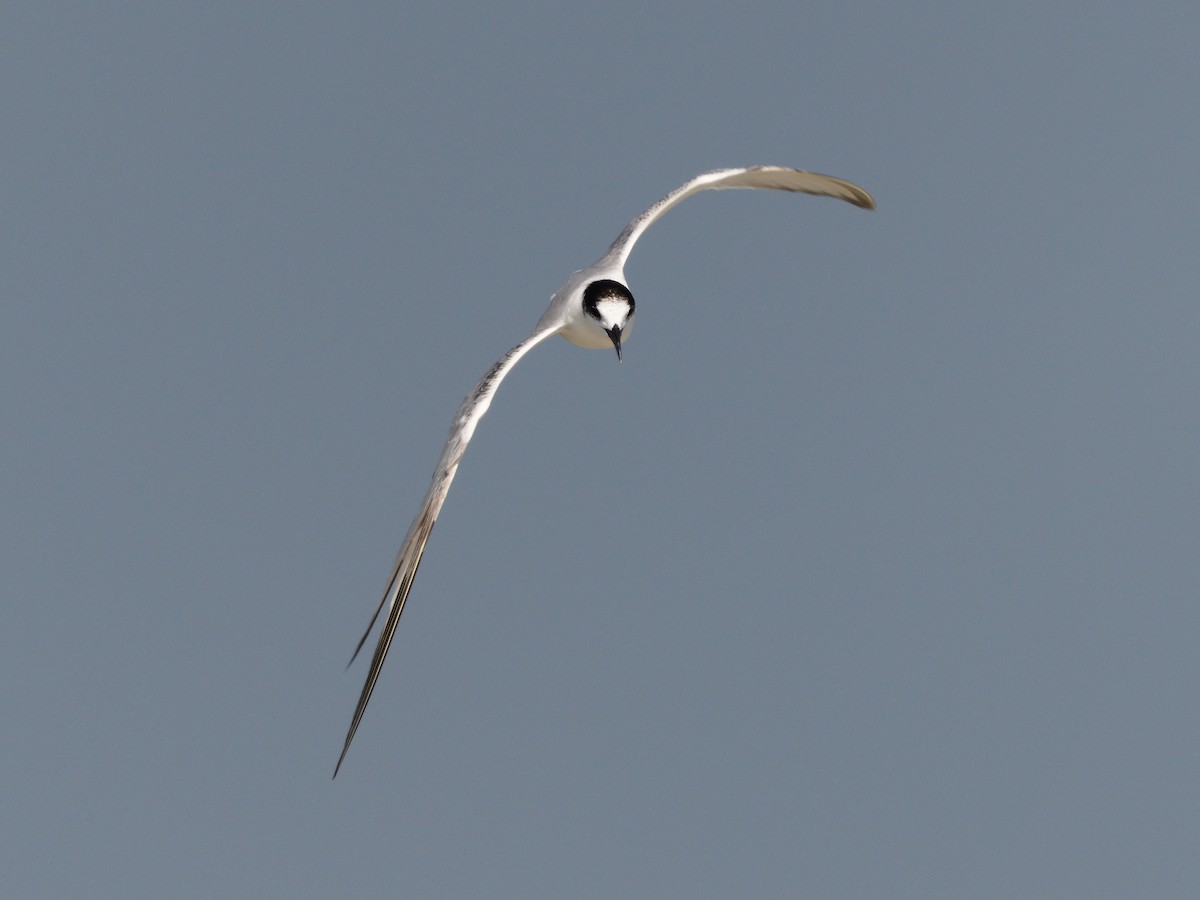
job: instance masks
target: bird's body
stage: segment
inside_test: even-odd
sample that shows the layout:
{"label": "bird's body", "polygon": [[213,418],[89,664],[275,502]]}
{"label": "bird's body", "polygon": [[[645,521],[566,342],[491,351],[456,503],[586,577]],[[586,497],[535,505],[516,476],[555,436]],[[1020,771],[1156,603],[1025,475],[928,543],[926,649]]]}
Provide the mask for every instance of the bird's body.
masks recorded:
{"label": "bird's body", "polygon": [[601,258],[592,265],[572,273],[555,294],[530,335],[500,358],[470,391],[457,412],[434,473],[432,483],[395,560],[388,583],[351,662],[361,650],[385,606],[388,613],[334,774],[335,778],[363,716],[387,654],[426,545],[465,450],[504,377],[529,350],[556,333],[582,348],[599,349],[614,347],[620,359],[623,340],[628,337],[635,315],[635,302],[624,277],[624,265],[634,244],[644,231],[675,204],[701,190],[740,188],[782,190],[834,197],[866,209],[875,207],[869,193],[850,183],[823,175],[784,167],[758,166],[713,171],[697,176],[671,192],[630,222]]}

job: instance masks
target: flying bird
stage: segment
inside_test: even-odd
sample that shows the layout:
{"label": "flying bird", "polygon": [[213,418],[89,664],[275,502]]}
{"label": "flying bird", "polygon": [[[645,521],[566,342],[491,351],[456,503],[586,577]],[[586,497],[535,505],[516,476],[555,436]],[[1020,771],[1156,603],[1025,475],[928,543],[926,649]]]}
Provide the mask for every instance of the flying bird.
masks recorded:
{"label": "flying bird", "polygon": [[635,317],[635,301],[625,280],[624,265],[635,243],[652,224],[682,200],[701,191],[723,189],[770,189],[833,197],[865,209],[874,209],[874,200],[865,190],[845,180],[777,165],[722,169],[700,174],[663,197],[631,221],[601,257],[589,267],[574,272],[556,292],[531,334],[496,361],[467,395],[455,415],[427,493],[395,559],[387,585],[366,630],[352,655],[351,664],[360,652],[385,607],[387,611],[364,684],[334,772],[336,778],[368,705],[393,639],[427,543],[468,444],[504,378],[526,353],[556,333],[577,346],[594,349],[613,347],[619,359]]}

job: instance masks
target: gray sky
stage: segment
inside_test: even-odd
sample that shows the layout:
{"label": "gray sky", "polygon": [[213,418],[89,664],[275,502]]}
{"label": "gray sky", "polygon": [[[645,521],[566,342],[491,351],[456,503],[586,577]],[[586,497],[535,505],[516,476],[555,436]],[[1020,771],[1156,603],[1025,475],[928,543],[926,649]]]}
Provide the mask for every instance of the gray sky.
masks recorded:
{"label": "gray sky", "polygon": [[[0,98],[4,112],[0,340],[3,789],[0,853],[6,896],[955,897],[1184,895],[1198,890],[1200,583],[1200,307],[1197,280],[1200,13],[1193,4],[998,5],[466,4],[413,13],[402,4],[13,4],[0,16]],[[674,210],[637,245],[627,270],[639,310],[624,362],[556,340],[534,350],[504,383],[460,470],[367,717],[336,783],[329,780],[366,666],[343,671],[431,472],[456,403],[493,360],[527,333],[566,274],[596,258],[634,213],[703,169],[758,163],[795,165],[853,180],[875,193],[876,213],[817,198],[746,192],[702,194]]]}

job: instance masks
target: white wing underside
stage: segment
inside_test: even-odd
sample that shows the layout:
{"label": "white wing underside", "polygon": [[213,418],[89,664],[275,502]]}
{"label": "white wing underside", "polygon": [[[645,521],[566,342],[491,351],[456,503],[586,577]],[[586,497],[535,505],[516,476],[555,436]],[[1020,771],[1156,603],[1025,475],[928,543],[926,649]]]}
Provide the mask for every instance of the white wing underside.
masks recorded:
{"label": "white wing underside", "polygon": [[630,222],[609,248],[601,262],[615,265],[622,270],[635,243],[650,226],[669,210],[687,197],[704,190],[737,189],[771,189],[833,197],[863,208],[874,209],[874,201],[870,194],[850,182],[817,173],[777,166],[758,166],[754,167],[717,170],[701,174],[669,193]]}
{"label": "white wing underside", "polygon": [[471,390],[458,410],[434,472],[431,485],[396,557],[385,591],[351,659],[351,664],[360,652],[385,606],[387,613],[360,697],[334,772],[335,778],[360,724],[387,655],[426,546],[459,465],[477,425],[486,412],[503,378],[530,349],[561,330],[567,321],[566,304],[571,298],[569,289],[593,278],[622,273],[626,259],[641,234],[677,203],[699,191],[718,189],[772,189],[834,197],[864,208],[874,208],[874,201],[867,192],[849,182],[819,174],[785,167],[759,166],[711,171],[697,176],[662,198],[630,222],[601,259],[587,269],[575,273],[555,296],[532,334],[497,361]]}

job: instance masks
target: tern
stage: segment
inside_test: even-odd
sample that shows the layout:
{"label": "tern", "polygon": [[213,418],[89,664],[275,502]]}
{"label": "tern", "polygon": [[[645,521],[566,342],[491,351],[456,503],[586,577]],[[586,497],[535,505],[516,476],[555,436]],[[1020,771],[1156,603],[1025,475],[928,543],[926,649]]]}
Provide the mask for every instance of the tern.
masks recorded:
{"label": "tern", "polygon": [[817,173],[773,165],[715,170],[698,175],[672,191],[632,220],[595,264],[573,273],[553,296],[531,334],[496,361],[468,393],[454,417],[450,431],[437,463],[430,487],[394,561],[385,590],[350,660],[354,662],[386,606],[387,614],[333,777],[338,773],[361,722],[389,650],[428,541],[463,456],[480,420],[486,413],[503,379],[531,349],[557,333],[579,347],[594,349],[614,347],[619,361],[633,323],[636,305],[624,275],[624,265],[635,243],[652,224],[683,199],[702,191],[724,189],[771,189],[838,198],[866,210],[875,208],[871,195],[853,183]]}

